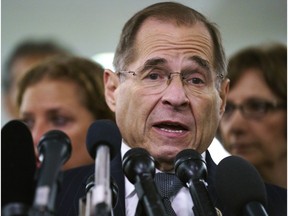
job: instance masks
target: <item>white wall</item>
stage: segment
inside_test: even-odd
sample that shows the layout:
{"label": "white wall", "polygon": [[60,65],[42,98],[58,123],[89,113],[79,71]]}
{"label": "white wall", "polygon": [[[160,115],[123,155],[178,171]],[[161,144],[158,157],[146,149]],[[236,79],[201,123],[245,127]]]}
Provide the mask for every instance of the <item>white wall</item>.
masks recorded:
{"label": "white wall", "polygon": [[[13,47],[16,43],[26,37],[51,37],[59,39],[62,42],[73,47],[80,55],[90,56],[96,53],[101,52],[114,51],[123,25],[132,15],[140,9],[151,4],[160,1],[152,0],[100,0],[49,0],[45,1],[33,0],[2,0],[2,14],[1,18],[2,38],[2,58],[5,58],[7,54]],[[183,0],[178,1],[196,9],[203,13],[218,24],[223,35],[224,42],[226,49],[228,55],[240,48],[246,45],[274,40],[286,43],[287,35],[287,0],[187,0]]]}

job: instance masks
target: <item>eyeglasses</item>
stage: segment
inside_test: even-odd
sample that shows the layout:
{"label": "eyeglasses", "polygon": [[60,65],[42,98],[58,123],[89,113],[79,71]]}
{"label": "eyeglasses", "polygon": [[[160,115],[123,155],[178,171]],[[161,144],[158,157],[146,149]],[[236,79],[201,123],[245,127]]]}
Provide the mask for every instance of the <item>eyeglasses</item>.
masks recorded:
{"label": "eyeglasses", "polygon": [[[138,83],[141,86],[147,90],[151,94],[159,93],[165,90],[171,82],[173,78],[178,75],[180,78],[185,89],[189,92],[198,91],[203,92],[207,91],[211,88],[213,83],[212,76],[209,71],[202,69],[189,70],[187,69],[181,72],[172,72],[164,67],[146,65],[144,69],[141,69],[137,71],[121,71],[116,73],[119,77],[124,76],[128,74],[132,75]],[[223,75],[219,75],[220,78],[223,79]]]}
{"label": "eyeglasses", "polygon": [[260,99],[250,99],[240,105],[237,105],[231,102],[227,102],[225,110],[223,117],[223,119],[228,119],[231,117],[235,110],[239,109],[240,110],[242,115],[246,118],[257,119],[261,118],[267,114],[269,112],[281,109],[286,109],[286,104],[280,103],[275,103]]}

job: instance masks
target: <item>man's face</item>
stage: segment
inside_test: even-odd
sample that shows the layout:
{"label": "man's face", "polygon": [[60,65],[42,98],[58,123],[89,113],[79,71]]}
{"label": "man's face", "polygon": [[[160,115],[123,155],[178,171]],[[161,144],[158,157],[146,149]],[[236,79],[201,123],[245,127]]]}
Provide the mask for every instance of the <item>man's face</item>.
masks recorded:
{"label": "man's face", "polygon": [[[213,48],[210,36],[206,28],[202,24],[198,23],[191,27],[183,26],[177,26],[172,23],[168,23],[153,19],[149,19],[144,22],[139,31],[136,38],[136,60],[126,68],[130,71],[136,71],[136,77],[129,73],[125,73],[124,81],[120,82],[113,94],[114,99],[114,103],[111,107],[116,113],[116,120],[124,140],[131,147],[141,147],[147,149],[156,160],[158,168],[162,170],[170,170],[174,168],[173,161],[176,155],[182,150],[189,148],[194,149],[201,153],[207,149],[213,138],[224,108],[224,100],[216,88],[216,74],[214,70],[213,53]],[[153,87],[149,87],[145,86],[145,80],[152,81],[159,78],[152,76],[143,78],[141,74],[147,70],[177,72],[184,74],[189,73],[190,75],[189,84],[183,82],[178,74],[173,74],[172,78],[165,88]],[[224,82],[226,87],[221,87],[227,90],[228,82]]]}

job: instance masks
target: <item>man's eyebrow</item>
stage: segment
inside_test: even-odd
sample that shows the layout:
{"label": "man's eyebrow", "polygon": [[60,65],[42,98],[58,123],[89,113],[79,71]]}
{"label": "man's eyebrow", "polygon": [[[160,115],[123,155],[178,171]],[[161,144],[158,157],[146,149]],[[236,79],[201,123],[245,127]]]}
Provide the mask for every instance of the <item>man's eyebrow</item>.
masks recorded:
{"label": "man's eyebrow", "polygon": [[145,70],[150,68],[153,67],[160,65],[163,65],[168,63],[166,59],[162,58],[151,58],[153,59],[149,59],[146,61],[145,62],[142,68],[142,70]]}
{"label": "man's eyebrow", "polygon": [[210,71],[211,67],[210,69],[210,65],[208,61],[198,56],[193,56],[189,58],[190,60],[194,61],[201,67],[209,71]]}
{"label": "man's eyebrow", "polygon": [[[145,61],[144,65],[140,68],[141,71],[149,69],[156,66],[162,66],[169,63],[168,62],[165,58],[155,57],[157,58],[152,58]],[[210,71],[210,65],[208,61],[198,56],[193,56],[188,59],[190,60],[197,63],[199,66],[208,71]]]}

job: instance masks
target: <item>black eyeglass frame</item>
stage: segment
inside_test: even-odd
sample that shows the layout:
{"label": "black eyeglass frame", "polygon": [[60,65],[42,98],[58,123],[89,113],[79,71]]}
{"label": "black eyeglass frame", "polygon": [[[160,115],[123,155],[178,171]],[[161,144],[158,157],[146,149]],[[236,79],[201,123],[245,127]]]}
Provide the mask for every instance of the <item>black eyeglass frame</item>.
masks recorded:
{"label": "black eyeglass frame", "polygon": [[251,119],[258,119],[264,117],[267,113],[278,110],[287,108],[287,104],[279,102],[272,102],[267,100],[261,99],[250,99],[241,104],[237,105],[231,102],[227,102],[226,105],[225,111],[223,115],[223,119],[229,119],[238,108],[243,116],[243,117]]}

